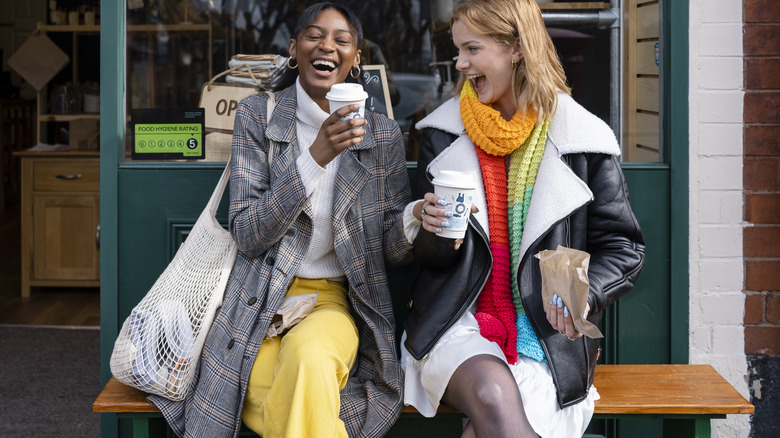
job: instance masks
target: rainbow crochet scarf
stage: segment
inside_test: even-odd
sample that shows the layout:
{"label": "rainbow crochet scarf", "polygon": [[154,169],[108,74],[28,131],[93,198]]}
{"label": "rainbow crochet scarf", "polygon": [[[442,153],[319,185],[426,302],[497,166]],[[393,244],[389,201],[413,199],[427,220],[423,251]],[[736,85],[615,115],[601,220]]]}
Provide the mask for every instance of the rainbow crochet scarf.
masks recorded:
{"label": "rainbow crochet scarf", "polygon": [[[478,298],[476,316],[482,336],[497,343],[501,348],[510,364],[517,363],[518,353],[539,360],[544,360],[543,350],[525,314],[520,297],[517,275],[513,275],[512,266],[518,266],[522,235],[539,166],[544,150],[546,139],[547,123],[535,126],[537,115],[531,107],[525,114],[517,112],[509,122],[503,119],[498,111],[480,102],[467,80],[460,95],[461,115],[469,137],[475,142],[481,169],[489,215],[490,247],[493,258],[492,270],[486,283]],[[505,155],[510,156],[508,177]]]}

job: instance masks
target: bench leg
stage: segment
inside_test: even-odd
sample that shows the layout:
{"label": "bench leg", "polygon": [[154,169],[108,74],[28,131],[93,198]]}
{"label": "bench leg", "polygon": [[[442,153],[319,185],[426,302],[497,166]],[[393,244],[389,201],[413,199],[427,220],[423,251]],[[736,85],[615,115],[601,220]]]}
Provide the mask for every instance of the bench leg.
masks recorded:
{"label": "bench leg", "polygon": [[132,419],[133,425],[133,438],[149,438],[150,434],[149,427],[149,417],[135,417]]}
{"label": "bench leg", "polygon": [[665,438],[680,438],[685,437],[692,438],[711,438],[711,430],[710,417],[700,417],[685,419],[665,419],[663,423],[664,435]]}

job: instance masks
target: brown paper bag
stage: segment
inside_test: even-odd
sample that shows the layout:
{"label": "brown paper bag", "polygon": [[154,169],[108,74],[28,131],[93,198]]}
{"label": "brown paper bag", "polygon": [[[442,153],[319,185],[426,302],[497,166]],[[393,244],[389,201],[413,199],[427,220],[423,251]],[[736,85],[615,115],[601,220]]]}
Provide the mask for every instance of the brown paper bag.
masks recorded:
{"label": "brown paper bag", "polygon": [[584,317],[589,291],[588,271],[590,255],[586,252],[560,246],[555,250],[544,250],[534,256],[540,260],[540,266],[542,278],[542,294],[544,303],[549,303],[556,293],[568,308],[577,331],[591,338],[600,338],[604,337],[598,328]]}
{"label": "brown paper bag", "polygon": [[318,294],[304,294],[285,297],[280,305],[269,326],[266,335],[269,338],[282,334],[287,330],[299,322],[314,310],[317,300]]}

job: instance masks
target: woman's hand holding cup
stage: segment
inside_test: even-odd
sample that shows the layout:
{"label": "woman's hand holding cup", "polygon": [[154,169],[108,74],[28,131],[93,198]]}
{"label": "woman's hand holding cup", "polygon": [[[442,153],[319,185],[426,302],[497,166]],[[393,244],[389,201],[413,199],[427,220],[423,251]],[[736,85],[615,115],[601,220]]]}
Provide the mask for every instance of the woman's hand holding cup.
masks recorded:
{"label": "woman's hand holding cup", "polygon": [[[452,216],[451,212],[444,208],[447,204],[441,197],[431,192],[424,194],[424,201],[418,202],[413,211],[414,216],[422,222],[421,226],[426,230],[433,233],[439,233],[450,225],[448,219]],[[464,240],[460,238],[454,240],[454,248],[458,249]],[[471,214],[475,214],[478,210],[472,203],[471,208]]]}
{"label": "woman's hand holding cup", "polygon": [[344,116],[359,109],[360,105],[354,104],[344,106],[333,112],[324,122],[319,132],[317,137],[309,150],[312,157],[320,166],[324,167],[337,156],[342,152],[352,146],[361,142],[366,132],[363,127],[368,123],[364,117],[358,117],[350,118],[341,122],[340,121]]}

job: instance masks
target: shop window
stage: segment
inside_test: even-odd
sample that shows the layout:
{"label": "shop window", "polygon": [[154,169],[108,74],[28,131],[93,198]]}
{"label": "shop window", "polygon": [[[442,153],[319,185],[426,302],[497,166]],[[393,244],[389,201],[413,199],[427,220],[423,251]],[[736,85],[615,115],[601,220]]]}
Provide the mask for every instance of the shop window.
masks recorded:
{"label": "shop window", "polygon": [[[292,31],[299,14],[310,2],[306,1],[224,0],[127,0],[127,53],[126,98],[128,122],[125,158],[130,161],[133,135],[130,117],[136,108],[192,108],[198,106],[203,84],[229,68],[231,59],[238,55],[287,55]],[[559,52],[575,99],[612,126],[622,145],[624,161],[659,161],[662,147],[659,138],[659,60],[658,0],[625,0],[623,14],[612,7],[612,2],[540,2],[550,34]],[[360,18],[364,29],[363,64],[384,66],[392,113],[405,135],[408,161],[416,161],[419,134],[413,128],[414,124],[450,97],[459,76],[452,60],[455,55],[448,26],[448,17],[458,0],[349,0],[339,2],[351,8]],[[222,153],[210,157],[218,161]],[[215,81],[225,82],[227,75]]]}

